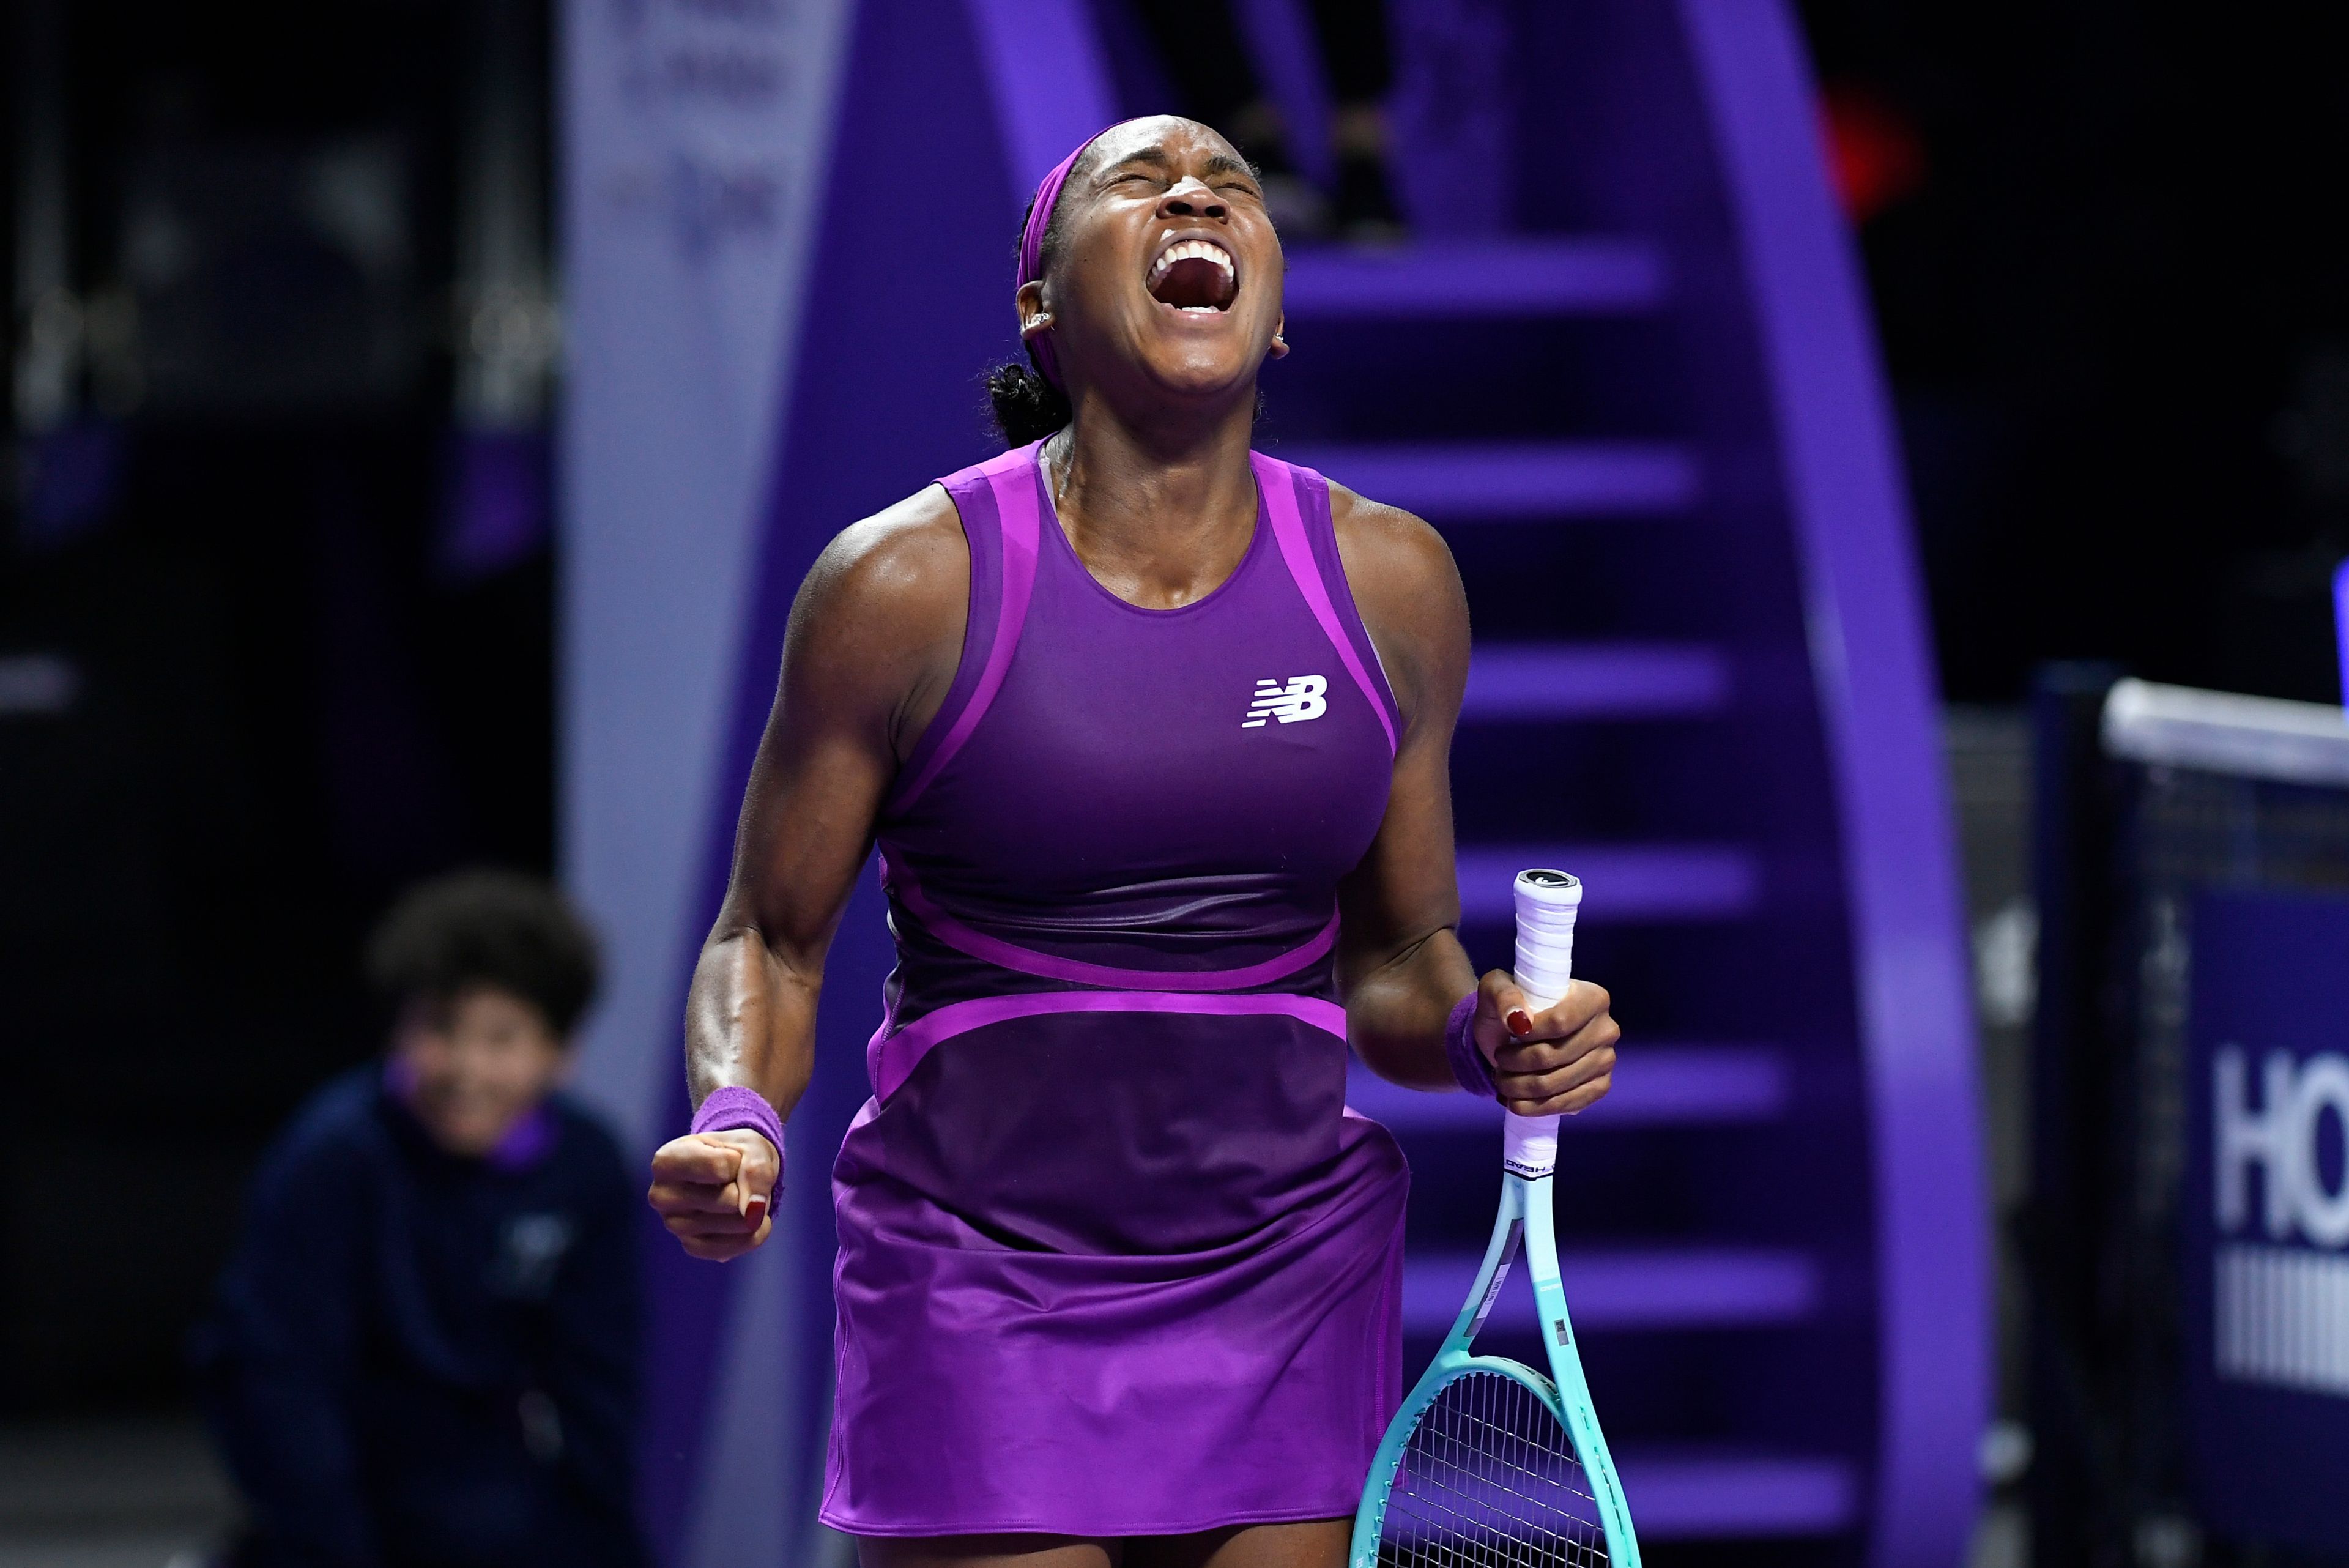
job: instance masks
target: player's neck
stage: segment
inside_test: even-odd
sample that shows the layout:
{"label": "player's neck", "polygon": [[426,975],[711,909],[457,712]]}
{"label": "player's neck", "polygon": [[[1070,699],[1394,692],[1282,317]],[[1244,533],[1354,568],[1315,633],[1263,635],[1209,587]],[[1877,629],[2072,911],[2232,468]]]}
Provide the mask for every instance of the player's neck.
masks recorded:
{"label": "player's neck", "polygon": [[1045,443],[1043,467],[1061,524],[1089,566],[1100,566],[1098,556],[1126,563],[1147,576],[1188,579],[1201,569],[1226,576],[1254,530],[1257,499],[1248,457],[1254,410],[1253,399],[1187,418],[1159,418],[1143,426],[1123,419],[1103,400],[1089,400],[1071,426]]}

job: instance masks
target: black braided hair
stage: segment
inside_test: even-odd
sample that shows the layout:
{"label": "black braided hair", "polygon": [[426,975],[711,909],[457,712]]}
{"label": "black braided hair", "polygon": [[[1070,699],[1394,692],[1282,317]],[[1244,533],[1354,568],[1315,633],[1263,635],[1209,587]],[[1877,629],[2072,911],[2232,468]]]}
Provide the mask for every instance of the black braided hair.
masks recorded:
{"label": "black braided hair", "polygon": [[1073,418],[1072,406],[1065,392],[1051,385],[1031,363],[1028,366],[1008,361],[989,369],[986,376],[986,386],[994,422],[1009,448],[1022,446],[1049,436],[1067,426]]}
{"label": "black braided hair", "polygon": [[[1071,423],[1074,410],[1066,393],[1047,380],[1037,367],[1034,352],[1022,339],[1027,364],[1009,360],[988,369],[985,383],[994,422],[1009,447],[1017,448],[1050,435]],[[1057,206],[1041,239],[1040,256],[1046,269],[1058,254],[1062,241],[1062,211]],[[1014,240],[1014,265],[1034,199],[1032,195]]]}

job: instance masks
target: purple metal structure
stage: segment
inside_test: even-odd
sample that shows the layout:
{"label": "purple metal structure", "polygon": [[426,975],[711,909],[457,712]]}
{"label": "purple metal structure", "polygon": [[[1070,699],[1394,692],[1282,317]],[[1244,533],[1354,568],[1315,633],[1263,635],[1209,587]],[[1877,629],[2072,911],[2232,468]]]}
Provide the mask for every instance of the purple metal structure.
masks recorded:
{"label": "purple metal structure", "polygon": [[[1466,940],[1482,963],[1506,958],[1508,876],[1523,864],[1565,864],[1590,888],[1580,967],[1613,987],[1631,1037],[1615,1096],[1569,1130],[1559,1205],[1567,1289],[1590,1334],[1583,1352],[1645,1542],[1667,1563],[1680,1543],[1733,1543],[1738,1561],[1951,1568],[1963,1554],[1988,1389],[1988,1275],[1965,961],[1921,608],[1889,419],[1852,254],[1826,188],[1808,77],[1784,0],[1600,0],[1509,9],[1465,0],[1399,0],[1401,186],[1423,238],[1396,252],[1295,251],[1287,292],[1291,357],[1268,372],[1267,450],[1425,515],[1447,535],[1469,587],[1479,641],[1454,765]],[[1102,122],[1143,110],[1084,0],[895,0],[857,7],[844,48],[828,174],[775,446],[757,550],[724,755],[704,810],[702,919],[719,888],[738,793],[771,693],[783,619],[800,576],[835,529],[991,451],[977,374],[1016,351],[1008,278],[1016,219],[1035,177]],[[829,1366],[830,1198],[820,1174],[865,1093],[862,1051],[890,954],[876,888],[865,888],[844,920],[826,986],[816,1083],[792,1122],[792,1386],[822,1387]],[[1442,1332],[1489,1207],[1495,1118],[1461,1097],[1406,1096],[1364,1078],[1355,1105],[1397,1127],[1415,1168],[1407,1329],[1425,1346]],[[652,1481],[657,1531],[684,1541],[713,1420],[727,1277],[654,1251],[663,1347]],[[812,1514],[825,1412],[808,1398],[781,1408],[787,1511]],[[1250,36],[1274,52],[1308,36],[1276,0],[1252,0]],[[1309,59],[1269,61],[1278,91],[1317,91]],[[701,930],[690,920],[665,961],[678,965]]]}

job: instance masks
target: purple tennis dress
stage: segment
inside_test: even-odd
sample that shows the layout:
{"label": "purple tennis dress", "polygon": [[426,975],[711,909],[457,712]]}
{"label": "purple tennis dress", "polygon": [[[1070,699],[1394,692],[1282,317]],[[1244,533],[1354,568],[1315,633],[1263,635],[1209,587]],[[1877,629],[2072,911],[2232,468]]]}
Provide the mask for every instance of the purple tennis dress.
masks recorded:
{"label": "purple tennis dress", "polygon": [[878,833],[898,959],[867,1058],[874,1089],[837,1159],[837,1389],[823,1521],[874,1536],[1022,1532],[1123,1537],[1350,1514],[1400,1385],[1400,1272],[1406,1168],[1386,1130],[1346,1109],[1345,1019],[1335,991],[1336,888],[1372,843],[1386,805],[1399,715],[1343,577],[1321,476],[1257,454],[1258,525],[1231,578],[1197,603],[1164,612],[1130,606],[1092,579],[1057,524],[1032,445],[946,479],[969,542],[971,606],[957,677],[883,808]]}

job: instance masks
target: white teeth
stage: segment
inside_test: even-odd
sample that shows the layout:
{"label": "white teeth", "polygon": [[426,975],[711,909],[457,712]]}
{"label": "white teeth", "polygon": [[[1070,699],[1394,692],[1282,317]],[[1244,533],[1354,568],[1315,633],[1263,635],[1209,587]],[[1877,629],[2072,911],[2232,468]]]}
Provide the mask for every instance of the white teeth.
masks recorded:
{"label": "white teeth", "polygon": [[1210,242],[1194,240],[1183,242],[1169,247],[1157,257],[1149,275],[1148,283],[1153,286],[1174,264],[1185,259],[1205,259],[1215,263],[1228,275],[1234,272],[1234,265],[1229,254],[1221,247]]}

